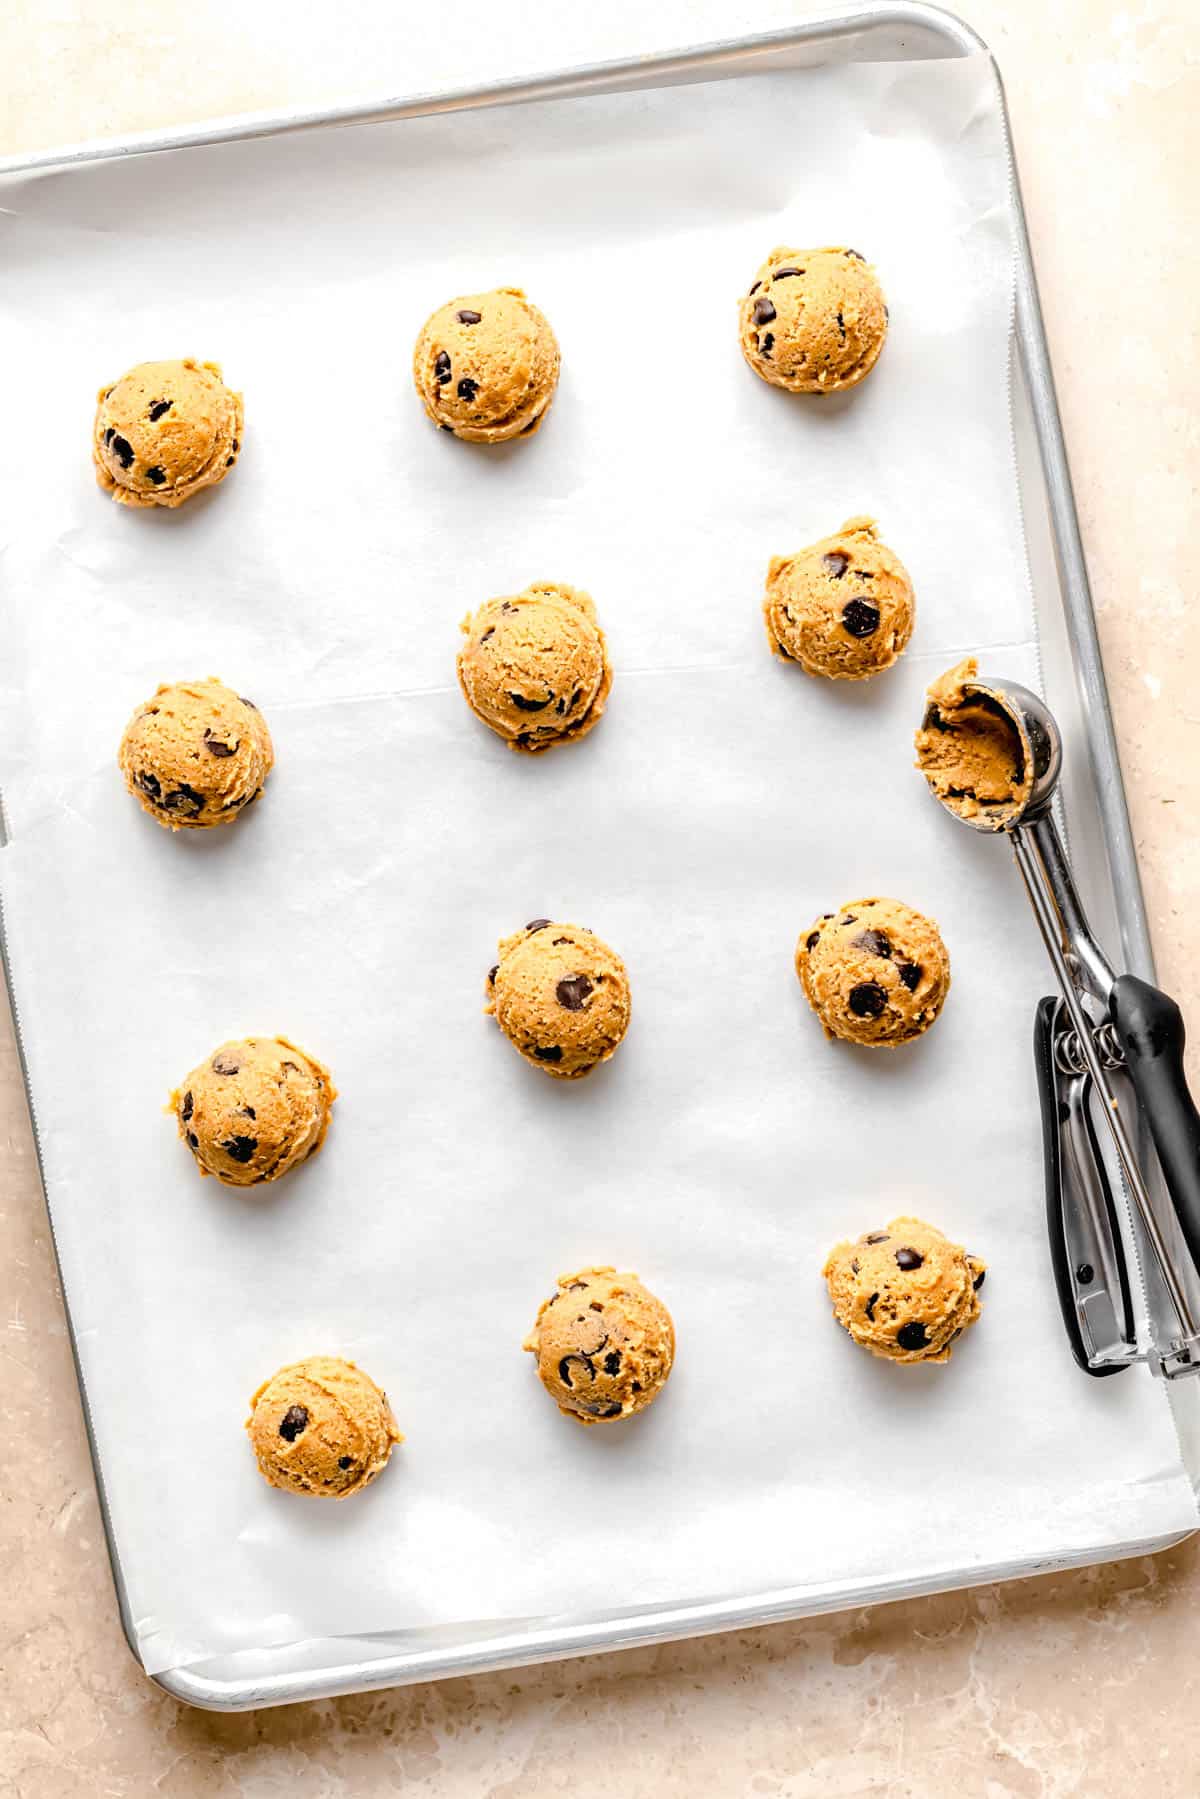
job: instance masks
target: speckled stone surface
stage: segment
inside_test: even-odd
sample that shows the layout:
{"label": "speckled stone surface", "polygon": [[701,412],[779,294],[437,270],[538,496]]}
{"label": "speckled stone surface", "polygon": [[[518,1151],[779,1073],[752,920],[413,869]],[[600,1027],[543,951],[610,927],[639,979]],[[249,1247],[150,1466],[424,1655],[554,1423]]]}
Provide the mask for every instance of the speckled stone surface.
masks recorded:
{"label": "speckled stone surface", "polygon": [[[1194,1541],[1154,1559],[648,1651],[236,1718],[187,1712],[147,1683],[129,1659],[119,1632],[12,1037],[0,1024],[0,1467],[0,1798],[373,1799],[400,1793],[434,1799],[624,1798],[879,1799],[1193,1799],[1200,1790],[1200,1550]],[[996,50],[1007,84],[1161,975],[1200,1029],[1195,916],[1200,910],[1200,606],[1200,360],[1194,318],[1200,251],[1194,170],[1200,165],[1200,75],[1193,0],[975,0],[969,17]],[[407,10],[365,0],[330,8],[218,0],[126,0],[118,14],[78,0],[18,0],[0,12],[0,64],[6,71],[0,152],[271,106],[328,104],[781,26],[817,9],[781,0],[614,0],[602,10],[466,0],[417,33]]]}

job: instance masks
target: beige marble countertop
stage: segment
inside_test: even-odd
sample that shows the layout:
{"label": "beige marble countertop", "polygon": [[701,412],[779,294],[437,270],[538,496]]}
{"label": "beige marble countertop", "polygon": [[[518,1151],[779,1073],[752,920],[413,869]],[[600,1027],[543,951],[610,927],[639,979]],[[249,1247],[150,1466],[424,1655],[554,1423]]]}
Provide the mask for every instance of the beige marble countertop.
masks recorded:
{"label": "beige marble countertop", "polygon": [[[229,1719],[189,1711],[161,1695],[134,1667],[119,1631],[11,1030],[0,1020],[0,1372],[0,1799],[58,1799],[64,1795],[327,1799],[382,1795],[687,1799],[699,1794],[778,1799],[1068,1799],[1193,1799],[1200,1790],[1200,1538],[1153,1559],[651,1650]],[[995,49],[1006,81],[1162,982],[1200,1020],[1200,831],[1200,604],[1200,367],[1195,316],[1200,266],[1200,31],[1192,0],[973,0],[968,16]],[[10,0],[0,17],[0,153],[269,106],[324,103],[779,26],[817,9],[787,0],[616,0],[586,12],[547,0],[463,0],[434,19],[375,0],[318,6],[303,0],[122,0]]]}

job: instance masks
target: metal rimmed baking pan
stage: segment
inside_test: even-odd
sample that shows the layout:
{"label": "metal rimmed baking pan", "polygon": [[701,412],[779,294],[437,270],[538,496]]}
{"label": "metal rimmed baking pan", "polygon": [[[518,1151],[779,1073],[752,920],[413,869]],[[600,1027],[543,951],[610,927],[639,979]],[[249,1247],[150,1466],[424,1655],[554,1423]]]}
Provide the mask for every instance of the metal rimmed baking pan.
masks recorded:
{"label": "metal rimmed baking pan", "polygon": [[[1057,1542],[1049,1532],[1043,1553],[1015,1558],[986,1552],[923,1573],[898,1568],[892,1575],[842,1581],[832,1588],[817,1580],[780,1580],[700,1599],[666,1594],[649,1601],[606,1608],[590,1604],[573,1613],[559,1609],[552,1617],[489,1613],[482,1593],[479,1617],[461,1611],[437,1625],[424,1618],[418,1628],[389,1627],[289,1642],[285,1626],[266,1633],[261,1643],[221,1655],[156,1665],[154,1675],[168,1691],[193,1704],[236,1709],[444,1676],[754,1624],[931,1589],[1023,1574],[1124,1553],[1140,1553],[1174,1539],[1192,1524],[1180,1494],[1167,1513],[1147,1512],[1150,1522],[1119,1539],[1102,1531],[1065,1530]],[[1015,324],[1011,339],[1015,482],[1019,485],[1032,588],[1037,600],[1039,648],[1046,685],[1077,754],[1067,773],[1066,808],[1074,858],[1095,922],[1114,951],[1119,947],[1128,966],[1144,975],[1151,973],[1150,950],[1082,554],[1026,233],[1014,176],[1008,199],[1007,223],[1015,253]],[[803,81],[803,71],[873,63],[934,62],[984,55],[983,46],[967,28],[936,10],[918,6],[880,5],[849,16],[813,21],[786,33],[684,51],[676,55],[568,71],[485,90],[380,103],[378,107],[346,112],[236,120],[206,129],[141,137],[119,145],[86,146],[1,165],[3,174],[19,180],[33,176],[52,184],[65,206],[74,181],[87,179],[90,164],[110,169],[129,156],[177,156],[152,178],[166,186],[169,170],[186,171],[201,166],[189,160],[211,145],[214,154],[252,139],[354,126],[404,131],[407,123],[455,114],[475,115],[498,108],[533,108],[534,113],[513,112],[511,118],[536,117],[536,108],[640,92],[653,94],[667,87],[722,82],[733,95],[742,81],[766,74]],[[94,1422],[93,1447],[118,1591],[130,1644],[144,1660],[148,1638],[163,1622],[149,1617],[132,1597],[138,1583],[118,1507],[110,1504],[114,1460],[127,1450],[93,1414],[93,1400],[102,1375],[89,1296],[72,1266],[77,1229],[77,1194],[59,1179],[59,1121],[64,1096],[46,1079],[33,1046],[39,1004],[64,997],[36,991],[26,982],[24,934],[11,929],[12,907],[6,904],[6,962],[26,1052],[27,1075],[56,1240],[64,1270],[64,1288],[90,1426]],[[168,560],[172,521],[150,520],[150,529],[165,521],[166,529],[136,540],[149,556],[162,557],[163,580],[178,580],[180,610],[206,585],[204,562]],[[279,717],[287,753],[280,758],[278,807],[264,817],[277,822],[284,817],[286,768],[300,766],[312,738],[301,728],[311,723],[302,704],[291,711],[281,701]],[[64,532],[54,553],[87,563],[89,576],[102,583],[108,570],[87,540]],[[1193,1430],[1191,1393],[1154,1390],[1154,1403],[1172,1407],[1183,1436]],[[355,728],[351,696],[339,695],[341,734],[333,739],[334,752],[353,757]],[[347,1109],[331,1139],[328,1168],[356,1128],[351,1111],[355,1083],[343,1080]],[[684,707],[701,679],[724,679],[717,656],[671,692]],[[23,836],[44,826],[41,816],[32,820],[16,805],[11,807],[12,847],[21,850]],[[370,1497],[369,1503],[400,1497],[404,1473],[397,1467]],[[305,277],[295,244],[280,237],[280,251],[296,281]],[[615,711],[596,740],[597,750],[609,755],[620,715]],[[287,169],[276,159],[271,172],[276,196],[286,194]],[[585,115],[592,143],[604,132],[604,115],[594,110]],[[252,371],[233,367],[233,353],[225,351],[233,378],[251,387]],[[331,211],[319,211],[317,242],[334,227]],[[157,1029],[152,1013],[140,1012],[135,1022],[144,1035]],[[1143,1295],[1148,1330],[1154,1331],[1155,1294]],[[489,780],[507,779],[472,746]],[[126,1173],[131,1190],[139,1183],[141,1164],[132,1158]],[[626,691],[636,695],[639,669],[626,669]],[[247,1371],[246,1393],[267,1370],[255,1365]],[[745,1291],[753,1290],[753,1257],[746,1251]],[[235,490],[231,480],[229,495],[214,496],[230,517]],[[698,207],[690,243],[699,244],[704,228]],[[123,654],[145,653],[127,638],[118,638]],[[409,1454],[422,1454],[420,1432],[411,1434]],[[111,218],[102,212],[93,222],[97,230],[111,228]],[[197,1371],[204,1365],[198,1346],[187,1350]],[[328,1330],[338,1323],[336,1302],[328,1304]],[[995,1317],[1003,1317],[1003,1289],[998,1281]],[[539,558],[527,573],[530,579],[546,574]],[[403,1394],[396,1396],[403,1426],[408,1427]],[[187,181],[179,179],[180,205],[187,206]],[[250,463],[236,472],[239,482],[250,481]],[[670,1267],[661,1269],[664,1291],[670,1293]],[[325,141],[340,152],[346,139],[331,136]],[[154,627],[168,633],[171,619],[158,617]],[[1035,1103],[1031,1096],[1028,1123],[1036,1131]],[[353,276],[347,278],[346,301],[354,299]],[[308,1204],[308,1229],[320,1229]],[[642,1270],[651,1281],[661,1270],[647,1266]],[[686,1256],[686,1232],[680,1232],[680,1255]],[[548,1250],[540,1249],[528,1258],[535,1265]],[[496,924],[506,929],[513,921],[504,913]],[[5,891],[5,869],[0,861],[0,893]],[[676,1399],[682,1404],[687,1390],[681,1381]],[[804,1301],[819,1313],[822,1299]],[[248,1220],[235,1221],[244,1239]],[[225,269],[222,278],[236,282],[235,272]],[[163,1086],[168,1086],[175,1067],[171,1062]],[[339,1079],[342,1062],[331,1053]],[[780,522],[779,531],[791,531],[791,522]],[[88,505],[100,506],[100,499],[88,495]],[[150,1354],[163,1353],[151,1340]],[[103,367],[98,377],[117,372]],[[129,623],[124,613],[113,624]],[[319,1522],[313,1531],[333,1528]],[[57,249],[52,230],[47,242]],[[196,1221],[186,1213],[187,1229]],[[432,833],[437,821],[425,821]]]}

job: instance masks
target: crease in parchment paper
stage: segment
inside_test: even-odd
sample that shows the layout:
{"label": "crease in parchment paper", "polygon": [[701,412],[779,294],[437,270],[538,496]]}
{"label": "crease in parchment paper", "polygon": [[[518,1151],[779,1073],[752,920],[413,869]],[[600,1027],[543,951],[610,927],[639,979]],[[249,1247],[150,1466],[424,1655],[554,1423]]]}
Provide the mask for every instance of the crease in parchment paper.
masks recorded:
{"label": "crease in parchment paper", "polygon": [[[151,1672],[313,1638],[428,1633],[797,1591],[824,1605],[1149,1541],[1194,1526],[1195,1508],[1162,1395],[1141,1368],[1108,1383],[1079,1378],[1063,1341],[1044,1241],[1039,1122],[1028,1036],[1046,977],[1036,931],[1008,861],[933,805],[910,764],[926,681],[968,647],[1000,645],[1013,678],[1039,681],[1010,448],[1011,212],[995,78],[984,60],[816,70],[145,158],[7,188],[0,326],[9,381],[0,473],[8,504],[0,665],[0,774],[12,835],[0,860],[6,932],[50,1202],[138,1652]],[[618,669],[606,718],[583,744],[523,759],[477,725],[453,683],[460,619],[483,599],[553,578],[592,592]],[[169,517],[131,516],[96,490],[88,459],[95,389],[140,358],[193,354],[218,360],[246,398],[245,448],[227,483]],[[323,1153],[262,1195],[201,1182],[162,1102],[182,1073],[229,1036],[283,1032],[329,1063],[340,1093]],[[848,692],[770,660],[760,610],[767,562],[868,511],[913,574],[918,616],[910,654],[876,683]],[[563,347],[563,381],[545,429],[497,459],[431,430],[409,386],[410,346],[425,315],[451,294],[521,284],[550,316]],[[821,909],[883,891],[935,915],[952,953],[953,990],[934,1031],[894,1057],[824,1043],[791,971],[795,936]],[[808,404],[756,381],[737,350],[736,301],[771,246],[844,242],[872,256],[891,305],[891,336],[877,369],[853,396]],[[556,1414],[519,1344],[558,1272],[598,1260],[637,1269],[673,1309],[680,1355],[663,1399],[626,1428],[583,1431]],[[928,1217],[989,1262],[984,1315],[945,1368],[895,1370],[861,1355],[833,1325],[818,1270],[832,1242],[908,1210]],[[231,830],[168,836],[124,792],[114,757],[127,716],[162,681],[213,673],[263,705],[278,757],[262,801]],[[634,1021],[617,1057],[574,1088],[537,1078],[481,1010],[498,936],[547,914],[590,925],[630,966]],[[262,1483],[241,1430],[250,1393],[276,1366],[314,1352],[350,1355],[387,1388],[406,1439],[383,1478],[345,1505],[306,1505]]]}

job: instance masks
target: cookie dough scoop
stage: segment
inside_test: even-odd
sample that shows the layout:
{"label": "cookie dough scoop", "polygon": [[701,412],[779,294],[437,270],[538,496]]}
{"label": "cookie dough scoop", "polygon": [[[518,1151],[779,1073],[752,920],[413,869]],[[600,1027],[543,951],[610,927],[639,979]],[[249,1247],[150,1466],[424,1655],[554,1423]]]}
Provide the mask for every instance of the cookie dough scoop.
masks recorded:
{"label": "cookie dough scoop", "polygon": [[485,1012],[494,1016],[501,1030],[526,1061],[555,1079],[579,1080],[613,1055],[628,1029],[631,1007],[629,980],[624,963],[610,947],[583,926],[537,918],[499,943],[499,959],[487,976]]}
{"label": "cookie dough scoop", "polygon": [[838,912],[823,914],[797,942],[795,968],[805,994],[827,1036],[867,1047],[892,1047],[915,1040],[931,1027],[941,1012],[950,986],[949,954],[934,921],[895,899],[873,897],[851,901]]}
{"label": "cookie dough scoop", "polygon": [[835,1317],[856,1344],[878,1357],[903,1364],[949,1361],[952,1343],[981,1315],[979,1292],[985,1279],[986,1264],[917,1218],[902,1216],[852,1242],[841,1242],[831,1251],[823,1270]]}
{"label": "cookie dough scoop", "polygon": [[213,1174],[227,1186],[246,1187],[277,1180],[319,1150],[327,1133],[336,1092],[328,1068],[284,1037],[252,1037],[226,1042],[192,1070],[170,1098],[181,1138],[187,1143],[201,1174]]}
{"label": "cookie dough scoop", "polygon": [[739,340],[744,358],[761,380],[794,393],[822,394],[851,388],[861,382],[875,366],[887,335],[888,312],[875,270],[855,249],[837,246],[805,250],[779,247],[770,253],[739,305]]}
{"label": "cookie dough scoop", "polygon": [[531,585],[518,595],[492,599],[462,621],[463,640],[456,663],[462,693],[476,716],[514,749],[533,753],[585,735],[593,729],[604,713],[613,678],[605,637],[597,622],[595,606],[587,593],[564,584],[544,582]]}
{"label": "cookie dough scoop", "polygon": [[547,319],[519,288],[509,287],[457,297],[435,310],[418,335],[413,358],[413,379],[428,418],[445,432],[472,443],[495,444],[535,433],[543,422],[556,392],[560,363],[559,346]]}
{"label": "cookie dough scoop", "polygon": [[538,1376],[562,1413],[585,1425],[622,1419],[645,1409],[661,1392],[671,1372],[675,1350],[674,1325],[666,1306],[631,1273],[621,1273],[605,1264],[558,1277],[557,1291],[544,1302],[522,1348],[536,1355]]}
{"label": "cookie dough scoop", "polygon": [[187,359],[141,363],[99,392],[93,431],[93,457],[98,484],[120,504],[137,508],[178,507],[196,493],[223,480],[238,458],[243,430],[243,399],[225,385],[220,364]]}
{"label": "cookie dough scoop", "polygon": [[840,530],[793,555],[771,558],[763,609],[768,641],[774,654],[798,664],[807,674],[845,680],[865,680],[892,666],[907,648],[914,627],[915,597],[911,580],[900,558],[878,538],[875,520],[859,515],[846,521]]}
{"label": "cookie dough scoop", "polygon": [[232,823],[260,793],[275,759],[267,722],[253,701],[234,692],[215,677],[200,681],[161,684],[152,698],[137,708],[123,734],[117,758],[129,791],[152,818],[169,830],[202,829]]}
{"label": "cookie dough scoop", "polygon": [[385,1393],[350,1360],[316,1355],[281,1368],[252,1395],[246,1427],[260,1472],[271,1487],[321,1498],[343,1499],[369,1485],[386,1466],[394,1447],[403,1441]]}

